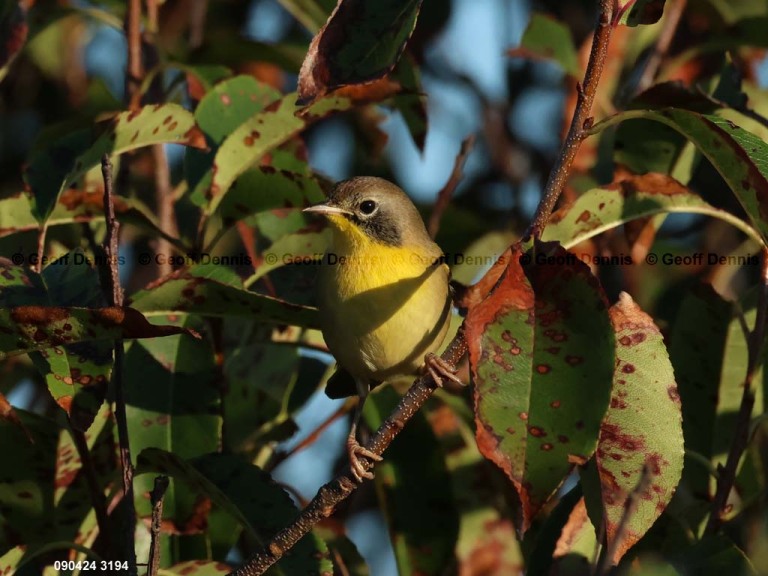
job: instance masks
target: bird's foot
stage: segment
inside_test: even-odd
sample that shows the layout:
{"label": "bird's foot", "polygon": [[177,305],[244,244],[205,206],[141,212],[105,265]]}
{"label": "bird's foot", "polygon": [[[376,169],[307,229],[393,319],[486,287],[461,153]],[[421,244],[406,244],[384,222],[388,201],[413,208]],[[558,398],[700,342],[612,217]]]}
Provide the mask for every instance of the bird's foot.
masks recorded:
{"label": "bird's foot", "polygon": [[355,437],[351,435],[347,440],[347,449],[349,460],[351,473],[354,476],[358,483],[362,483],[365,478],[369,480],[374,478],[373,472],[365,470],[358,456],[365,457],[376,462],[381,462],[383,457],[361,446],[358,442]]}
{"label": "bird's foot", "polygon": [[433,353],[430,353],[425,356],[425,368],[439,387],[442,387],[446,378],[459,385],[463,386],[464,384],[460,378],[456,375],[457,369],[450,363]]}

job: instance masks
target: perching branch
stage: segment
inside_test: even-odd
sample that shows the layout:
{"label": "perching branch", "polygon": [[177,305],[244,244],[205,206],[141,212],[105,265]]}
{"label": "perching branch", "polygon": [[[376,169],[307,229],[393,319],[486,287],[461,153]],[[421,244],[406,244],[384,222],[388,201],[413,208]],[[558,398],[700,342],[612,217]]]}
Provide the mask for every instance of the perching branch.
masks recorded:
{"label": "perching branch", "polygon": [[[111,383],[114,391],[115,405],[114,411],[117,427],[122,477],[123,498],[121,502],[123,513],[124,528],[122,536],[123,546],[120,559],[128,561],[128,575],[137,576],[135,549],[135,521],[136,517],[133,486],[134,469],[132,464],[129,442],[123,380],[124,348],[122,339],[117,339],[114,348],[114,364],[111,376]],[[119,223],[115,217],[112,166],[108,153],[102,157],[102,172],[104,183],[104,212],[107,231],[105,236],[103,248],[106,256],[103,266],[108,269],[103,271],[101,278],[108,278],[107,299],[110,306],[123,306],[123,294],[119,279],[118,256],[118,241]]]}
{"label": "perching branch", "polygon": [[608,52],[609,43],[613,29],[614,0],[600,0],[600,7],[597,28],[595,32],[583,83],[577,84],[578,96],[577,103],[567,136],[546,185],[532,222],[524,236],[526,238],[539,238],[543,231],[568,179],[573,161],[585,136],[585,131],[592,125],[591,109]]}
{"label": "perching branch", "polygon": [[[313,499],[301,512],[291,525],[282,530],[272,538],[265,548],[254,555],[243,565],[228,576],[259,576],[275,563],[320,521],[331,516],[337,506],[359,487],[347,466],[343,473],[319,489],[318,493]],[[403,397],[394,411],[383,423],[364,447],[380,456],[413,416],[425,403],[434,391],[437,385],[428,374],[419,378]],[[442,355],[443,359],[455,365],[461,360],[467,350],[463,325]],[[366,458],[361,458],[361,463],[366,470],[373,469],[373,463]]]}
{"label": "perching branch", "polygon": [[718,466],[718,472],[716,492],[712,501],[711,512],[704,533],[710,535],[716,533],[723,521],[730,493],[735,484],[737,469],[742,456],[749,442],[749,435],[750,423],[755,400],[755,393],[752,387],[753,380],[760,363],[766,331],[766,320],[768,320],[768,249],[763,248],[762,257],[761,280],[762,288],[758,301],[755,325],[748,339],[748,358],[747,369],[743,385],[743,393],[733,436],[725,465]]}
{"label": "perching branch", "polygon": [[456,188],[463,177],[463,168],[467,158],[473,147],[475,140],[475,135],[473,134],[468,136],[462,141],[459,152],[456,157],[452,172],[448,180],[439,193],[438,197],[429,219],[428,229],[431,239],[435,238],[439,230],[442,217]]}

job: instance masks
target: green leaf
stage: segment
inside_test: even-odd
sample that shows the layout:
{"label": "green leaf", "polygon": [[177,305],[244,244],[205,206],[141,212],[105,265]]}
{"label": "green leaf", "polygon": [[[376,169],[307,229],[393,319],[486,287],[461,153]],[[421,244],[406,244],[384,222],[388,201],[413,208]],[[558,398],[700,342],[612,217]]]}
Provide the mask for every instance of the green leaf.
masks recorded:
{"label": "green leaf", "polygon": [[652,24],[658,22],[662,15],[664,10],[665,0],[618,0],[617,4],[618,12],[614,17],[618,24],[634,27],[634,26]]}
{"label": "green leaf", "polygon": [[340,0],[327,22],[311,42],[299,75],[298,86],[299,99],[306,102],[313,101],[339,87],[379,79],[392,70],[400,57],[415,26],[422,0],[380,0],[374,3],[361,0]]}
{"label": "green leaf", "polygon": [[[138,455],[137,474],[152,472],[168,475],[185,484],[197,494],[209,498],[215,507],[219,507],[238,522],[251,540],[251,545],[263,546],[276,532],[290,523],[298,513],[289,496],[267,473],[235,456],[215,453],[205,455],[187,462],[175,454],[150,448]],[[301,539],[292,550],[271,569],[268,574],[300,574],[333,572],[325,543],[311,533]]]}
{"label": "green leaf", "polygon": [[296,102],[297,94],[291,93],[271,105],[242,124],[225,139],[218,150],[214,161],[212,182],[208,194],[208,204],[204,210],[208,215],[215,212],[224,195],[236,180],[250,167],[254,165],[270,151],[287,142],[308,125],[332,113],[349,109],[352,104],[351,99],[331,97],[323,99],[308,107],[302,108]]}
{"label": "green leaf", "polygon": [[70,133],[34,154],[25,173],[25,179],[34,197],[34,211],[40,222],[45,223],[53,210],[60,195],[90,169],[99,164],[104,154],[118,155],[128,151],[154,144],[171,143],[200,147],[204,146],[202,135],[196,126],[192,114],[176,104],[147,106],[135,112],[123,112],[98,126],[96,132],[91,128]]}
{"label": "green leaf", "polygon": [[216,277],[212,278],[208,275],[219,270],[220,266],[197,265],[185,270],[180,270],[172,274],[151,287],[134,294],[131,300],[133,307],[151,317],[161,315],[165,316],[178,312],[218,317],[230,316],[255,318],[279,324],[286,324],[312,328],[318,328],[317,309],[293,304],[279,299],[245,290],[238,286],[221,283]]}
{"label": "green leaf", "polygon": [[227,229],[236,222],[259,212],[277,209],[302,208],[322,201],[325,197],[317,181],[311,176],[282,169],[278,170],[271,166],[264,166],[246,171],[223,196],[217,208],[216,215],[221,218],[223,227]]}
{"label": "green leaf", "polygon": [[653,173],[640,176],[631,176],[617,183],[587,191],[574,202],[560,209],[553,214],[542,236],[545,241],[555,240],[561,242],[567,249],[606,231],[634,220],[659,214],[676,213],[702,214],[725,221],[743,232],[758,244],[764,243],[760,234],[747,223],[727,211],[715,208],[670,177]]}
{"label": "green leaf", "polygon": [[327,228],[321,231],[308,227],[293,233],[287,234],[279,238],[268,248],[263,253],[263,260],[256,268],[255,273],[245,282],[249,285],[273,270],[290,264],[317,266],[321,264],[323,255],[329,244],[329,232]]}
{"label": "green leaf", "polygon": [[582,74],[578,61],[578,55],[570,29],[565,25],[551,16],[541,13],[533,13],[529,23],[521,39],[520,46],[508,52],[508,56],[549,60],[558,63],[565,73],[575,78],[580,78]]}
{"label": "green leaf", "polygon": [[314,0],[278,0],[279,4],[287,11],[311,33],[317,33],[326,21],[328,17],[328,13]]}
{"label": "green leaf", "polygon": [[602,290],[586,265],[554,243],[536,243],[534,251],[522,255],[519,245],[514,248],[509,263],[493,293],[479,304],[470,309],[466,321],[472,378],[475,385],[475,408],[478,444],[482,453],[506,472],[520,496],[521,510],[519,529],[523,532],[569,473],[574,463],[586,461],[595,450],[600,425],[608,404],[613,371],[614,339]]}
{"label": "green leaf", "polygon": [[586,502],[593,524],[604,523],[608,545],[615,541],[619,524],[626,511],[626,499],[634,492],[644,476],[643,489],[637,496],[636,505],[611,561],[616,565],[627,551],[643,537],[670,502],[680,479],[683,466],[683,436],[680,399],[673,370],[660,332],[650,317],[637,306],[628,294],[623,293],[609,312],[616,335],[616,361],[611,401],[600,430],[596,459],[601,488],[602,507],[598,510],[589,510],[591,502],[587,497]]}
{"label": "green leaf", "polygon": [[[452,559],[458,534],[458,516],[453,497],[444,455],[431,427],[424,414],[420,412],[415,415],[389,448],[384,462],[377,467],[375,479],[381,505],[387,521],[400,575],[437,573]],[[364,409],[364,418],[371,429],[378,429],[399,402],[399,395],[389,386],[368,397]]]}
{"label": "green leaf", "polygon": [[280,99],[281,94],[269,85],[260,82],[250,76],[236,76],[219,83],[202,98],[195,111],[195,120],[205,135],[208,149],[203,151],[188,148],[185,159],[185,173],[191,192],[190,197],[195,204],[202,206],[206,203],[206,195],[213,177],[213,163],[217,152],[225,138],[244,122],[270,104]]}
{"label": "green leaf", "polygon": [[628,119],[642,118],[659,122],[673,128],[694,144],[720,174],[747,213],[753,226],[757,229],[764,240],[768,237],[768,159],[768,145],[756,136],[742,129],[730,120],[680,109],[669,108],[660,110],[632,110],[612,116],[600,126],[604,127]]}
{"label": "green leaf", "polygon": [[[225,446],[234,451],[252,454],[265,440],[274,441],[272,434],[276,430],[291,432],[295,430],[295,425],[290,420],[288,402],[295,385],[300,359],[297,347],[273,344],[269,340],[269,332],[261,329],[255,337],[246,342],[241,342],[227,358],[224,369],[227,380],[227,388],[224,396],[225,436]],[[288,422],[288,428],[279,428]]]}

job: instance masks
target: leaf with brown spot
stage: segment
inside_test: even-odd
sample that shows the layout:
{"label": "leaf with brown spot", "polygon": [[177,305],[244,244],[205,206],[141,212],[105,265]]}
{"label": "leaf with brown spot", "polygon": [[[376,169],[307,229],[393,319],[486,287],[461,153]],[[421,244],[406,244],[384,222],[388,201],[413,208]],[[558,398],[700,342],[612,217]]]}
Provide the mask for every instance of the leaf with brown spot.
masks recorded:
{"label": "leaf with brown spot", "polygon": [[392,70],[400,57],[416,23],[422,0],[380,0],[374,3],[363,0],[339,0],[338,4],[323,27],[312,40],[299,74],[298,95],[303,102],[311,102],[342,86],[365,83],[379,79]]}
{"label": "leaf with brown spot", "polygon": [[625,512],[625,501],[636,488],[646,466],[649,479],[636,501],[636,506],[627,523],[623,538],[616,545],[616,554],[610,561],[616,565],[627,551],[642,538],[666,508],[673,496],[681,476],[683,465],[683,441],[681,407],[678,395],[670,393],[670,388],[676,391],[675,375],[660,332],[650,317],[637,306],[628,294],[622,293],[619,300],[609,312],[616,335],[616,364],[610,405],[601,426],[596,456],[602,506],[595,510],[591,499],[587,497],[587,507],[594,525],[604,524],[609,547],[613,545],[619,523]]}
{"label": "leaf with brown spot", "polygon": [[702,214],[725,221],[751,237],[759,244],[763,243],[761,233],[740,218],[724,210],[713,207],[692,191],[667,175],[655,173],[649,173],[644,175],[627,177],[613,184],[587,191],[574,202],[561,208],[554,213],[542,236],[543,240],[556,240],[569,248],[602,233],[632,221],[646,219],[653,216],[674,213]]}
{"label": "leaf with brown spot", "polygon": [[29,440],[32,441],[32,438],[20,420],[13,407],[2,393],[0,393],[0,418],[17,426],[24,432]]}
{"label": "leaf with brown spot", "polygon": [[123,112],[95,127],[70,133],[57,139],[33,155],[25,172],[24,178],[34,199],[34,212],[40,223],[46,223],[61,194],[89,170],[99,164],[104,154],[117,155],[139,148],[155,144],[171,143],[204,148],[205,142],[202,132],[198,129],[191,113],[176,104],[146,106],[137,111]]}
{"label": "leaf with brown spot", "polygon": [[[478,445],[482,453],[506,472],[518,491],[522,509],[517,523],[519,531],[524,532],[573,467],[574,456],[580,459],[588,458],[595,450],[600,425],[608,403],[613,369],[614,343],[605,298],[597,281],[585,265],[557,244],[536,242],[533,250],[524,255],[530,264],[520,266],[522,251],[519,245],[512,247],[508,265],[491,295],[469,310],[466,322],[470,362],[475,390],[475,411]],[[590,394],[582,393],[588,386]]]}

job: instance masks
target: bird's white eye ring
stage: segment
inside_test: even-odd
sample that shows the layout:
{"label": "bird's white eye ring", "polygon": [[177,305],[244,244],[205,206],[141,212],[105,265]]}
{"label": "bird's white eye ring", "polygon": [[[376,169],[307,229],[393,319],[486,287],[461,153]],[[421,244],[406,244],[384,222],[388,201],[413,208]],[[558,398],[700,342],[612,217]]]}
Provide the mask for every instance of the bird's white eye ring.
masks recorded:
{"label": "bird's white eye ring", "polygon": [[366,215],[370,215],[374,213],[377,209],[377,205],[375,201],[371,200],[365,200],[361,202],[359,207],[362,214]]}

